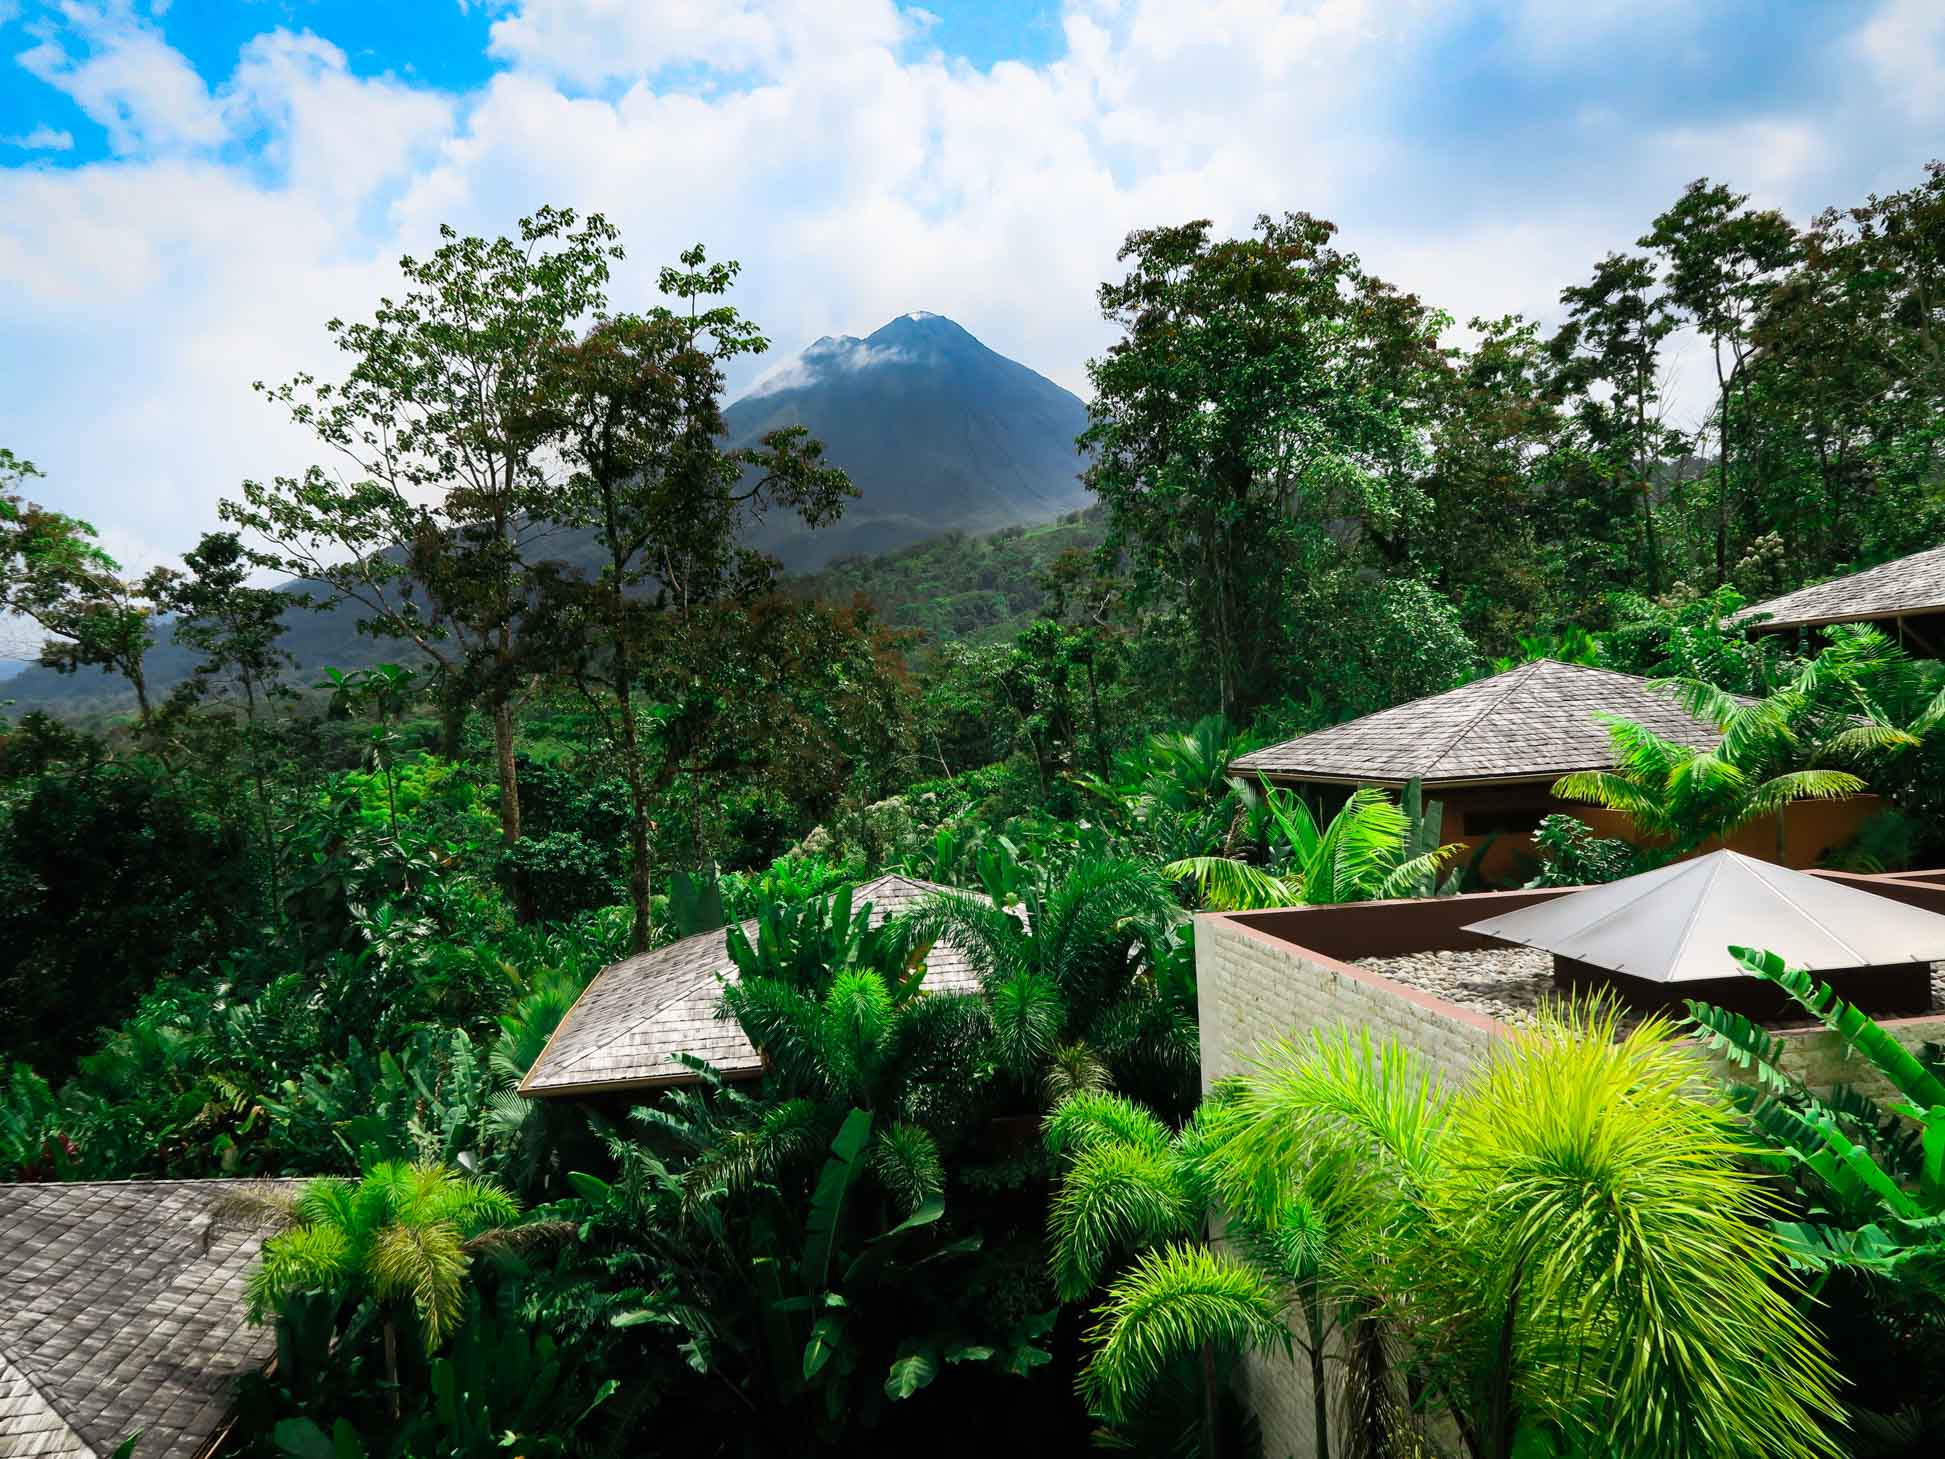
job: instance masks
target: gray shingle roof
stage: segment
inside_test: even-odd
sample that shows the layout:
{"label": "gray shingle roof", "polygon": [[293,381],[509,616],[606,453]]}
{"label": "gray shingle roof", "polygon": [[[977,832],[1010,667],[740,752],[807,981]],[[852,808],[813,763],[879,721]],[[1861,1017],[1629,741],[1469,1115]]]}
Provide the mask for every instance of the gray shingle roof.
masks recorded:
{"label": "gray shingle roof", "polygon": [[249,1189],[295,1190],[302,1182],[183,1180],[0,1185],[0,1455],[8,1459],[108,1459],[123,1440],[140,1430],[136,1459],[192,1459],[217,1435],[228,1413],[234,1380],[268,1361],[274,1349],[274,1330],[250,1325],[245,1317],[245,1277],[259,1250],[263,1231],[218,1209]]}
{"label": "gray shingle roof", "polygon": [[[584,990],[522,1082],[519,1090],[530,1097],[568,1095],[687,1083],[695,1077],[673,1057],[680,1052],[704,1059],[731,1077],[754,1078],[762,1069],[761,1057],[734,1021],[715,1017],[723,983],[737,976],[723,930],[699,934],[607,967]],[[870,903],[872,926],[907,911],[928,896],[951,888],[894,874],[862,884],[851,892],[854,907]],[[924,989],[935,992],[971,991],[978,980],[962,952],[942,943],[929,953]],[[742,923],[745,934],[755,939],[756,922]]]}
{"label": "gray shingle roof", "polygon": [[1577,770],[1608,768],[1614,765],[1607,728],[1596,716],[1601,710],[1640,723],[1668,740],[1705,749],[1719,743],[1720,735],[1642,678],[1620,672],[1541,659],[1440,694],[1403,704],[1239,757],[1230,767],[1235,772],[1281,778],[1400,784],[1415,777],[1429,784],[1549,778]]}
{"label": "gray shingle roof", "polygon": [[1897,559],[1847,576],[1808,586],[1741,610],[1728,621],[1739,624],[1763,614],[1766,627],[1792,627],[1930,612],[1945,609],[1945,546]]}

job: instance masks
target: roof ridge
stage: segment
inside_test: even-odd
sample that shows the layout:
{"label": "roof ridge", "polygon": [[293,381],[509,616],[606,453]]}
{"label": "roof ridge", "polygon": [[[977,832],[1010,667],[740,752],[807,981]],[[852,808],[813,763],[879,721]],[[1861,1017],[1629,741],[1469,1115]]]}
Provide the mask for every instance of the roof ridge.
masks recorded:
{"label": "roof ridge", "polygon": [[1690,864],[1709,866],[1707,879],[1692,903],[1682,929],[1667,963],[1671,969],[1679,965],[1694,934],[1704,904],[1714,884],[1724,867],[1730,864],[1727,858],[1738,856],[1725,848],[1717,853],[1699,858]]}
{"label": "roof ridge", "polygon": [[[1543,658],[1529,661],[1501,675],[1510,681],[1503,690],[1492,696],[1476,715],[1460,727],[1446,743],[1434,753],[1427,762],[1427,770],[1434,770],[1457,750],[1488,716],[1496,713],[1515,698],[1531,679],[1537,677],[1540,666],[1553,661]],[[1490,679],[1478,682],[1489,683]]]}
{"label": "roof ridge", "polygon": [[[1752,873],[1752,878],[1770,893],[1851,955],[1862,958],[1866,955],[1846,937],[1834,929],[1820,917],[1788,894],[1786,890],[1773,882],[1759,869]],[[1760,868],[1774,866],[1770,863],[1755,862],[1753,858],[1743,858]],[[1843,886],[1843,890],[1858,890]],[[1788,870],[1779,866],[1773,869]]]}
{"label": "roof ridge", "polygon": [[143,1177],[69,1181],[0,1181],[0,1191],[27,1190],[98,1189],[105,1186],[145,1186],[178,1185],[184,1186],[239,1185],[281,1182],[301,1182],[320,1178],[327,1173],[305,1176],[273,1176],[269,1175],[192,1177]]}

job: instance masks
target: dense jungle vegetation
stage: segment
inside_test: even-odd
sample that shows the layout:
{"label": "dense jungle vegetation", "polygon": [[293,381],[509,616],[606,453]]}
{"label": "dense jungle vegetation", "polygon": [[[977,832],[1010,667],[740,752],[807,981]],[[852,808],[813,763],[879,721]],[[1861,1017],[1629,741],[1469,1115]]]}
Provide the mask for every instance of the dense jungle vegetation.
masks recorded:
{"label": "dense jungle vegetation", "polygon": [[[1454,319],[1369,273],[1320,218],[1267,217],[1236,239],[1196,222],[1132,234],[1099,301],[1119,338],[1097,361],[1082,467],[1099,503],[1079,522],[933,543],[787,585],[737,534],[753,511],[833,521],[851,487],[800,428],[732,453],[720,441],[725,368],[768,343],[726,300],[736,266],[686,252],[638,313],[607,297],[620,239],[601,218],[543,209],[510,240],[446,236],[363,321],[330,323],[343,369],[261,389],[317,442],[316,462],[240,484],[180,568],[126,576],[27,459],[0,450],[0,595],[49,634],[45,662],[126,682],[135,708],[90,728],[26,714],[0,736],[0,1179],[307,1175],[251,1285],[252,1312],[279,1327],[279,1364],[241,1398],[239,1442],[264,1455],[743,1454],[795,1451],[1253,1452],[1253,1427],[1225,1381],[1240,1353],[1267,1349],[1314,1377],[1319,1428],[1342,1456],[1934,1454],[1945,1422],[1945,1090],[1940,1071],[1789,970],[1745,955],[1884,1069],[1897,1099],[1815,1095],[1780,1072],[1764,1031],[1702,1008],[1691,1030],[1765,1072],[1761,1097],[1719,1090],[1661,1022],[1618,1042],[1604,1010],[1559,1011],[1459,1091],[1356,1030],[1318,1030],[1271,1048],[1257,1074],[1202,1096],[1191,909],[1451,890],[1463,877],[1419,795],[1357,794],[1333,817],[1225,773],[1235,753],[1545,655],[1654,675],[1733,733],[1704,755],[1616,726],[1623,769],[1576,792],[1630,810],[1663,839],[1641,852],[1552,817],[1532,845],[1532,876],[1557,883],[1617,876],[1805,796],[1871,788],[1891,807],[1846,854],[1858,866],[1921,864],[1945,854],[1939,673],[1867,630],[1753,638],[1722,624],[1744,602],[1945,541],[1945,167],[1905,189],[1798,225],[1704,180],[1562,296],[1560,322]],[[722,1007],[768,1055],[767,1074],[594,1103],[527,1102],[513,1091],[581,990],[605,964],[727,922],[740,977]],[[381,658],[295,672],[282,575],[361,619]],[[847,889],[890,868],[956,888],[877,928]],[[1661,392],[1679,337],[1714,360],[1712,409],[1677,426]],[[942,937],[973,952],[980,991],[922,996],[911,972]],[[188,683],[152,695],[143,670],[160,613],[198,660]],[[594,542],[599,573],[564,573],[547,544],[560,531]]]}

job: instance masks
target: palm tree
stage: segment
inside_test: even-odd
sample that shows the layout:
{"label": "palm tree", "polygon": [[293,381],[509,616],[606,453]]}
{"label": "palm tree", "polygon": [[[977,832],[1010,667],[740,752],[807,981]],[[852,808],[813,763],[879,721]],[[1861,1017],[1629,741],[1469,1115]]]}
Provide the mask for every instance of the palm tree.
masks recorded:
{"label": "palm tree", "polygon": [[1002,1067],[1022,1086],[1062,1089],[1074,1070],[1085,1067],[1083,1049],[1102,1061],[1115,1079],[1171,1088],[1193,1073],[1197,1056],[1191,948],[1178,931],[1182,918],[1171,887],[1150,868],[1129,861],[1088,858],[1057,879],[1029,887],[1020,911],[1003,909],[983,898],[957,891],[935,894],[907,915],[900,930],[910,945],[928,947],[943,939],[964,953],[981,980],[996,1055]]}
{"label": "palm tree", "polygon": [[1945,691],[1928,667],[1917,664],[1885,634],[1869,625],[1836,625],[1825,631],[1829,642],[1780,687],[1760,698],[1745,700],[1697,678],[1670,678],[1656,682],[1691,714],[1715,726],[1722,741],[1708,752],[1673,744],[1630,721],[1604,715],[1615,748],[1616,770],[1575,774],[1556,783],[1554,794],[1624,812],[1645,833],[1665,841],[1677,856],[1767,816],[1776,817],[1778,855],[1784,851],[1785,810],[1793,800],[1838,798],[1863,792],[1867,783],[1849,767],[1868,767],[1923,744],[1945,721]]}
{"label": "palm tree", "polygon": [[1439,870],[1459,851],[1457,844],[1437,846],[1437,803],[1417,818],[1375,786],[1358,788],[1326,826],[1320,829],[1306,804],[1293,792],[1265,785],[1260,802],[1272,835],[1267,865],[1231,856],[1197,856],[1174,861],[1163,868],[1164,876],[1193,882],[1205,907],[1225,911],[1307,904],[1312,905],[1421,894],[1433,888]]}
{"label": "palm tree", "polygon": [[1448,1410],[1475,1459],[1505,1459],[1514,1453],[1829,1455],[1839,1452],[1824,1426],[1839,1419],[1834,1372],[1794,1304],[1799,1298],[1775,1237],[1763,1223],[1772,1199],[1744,1163],[1747,1149],[1727,1099],[1709,1092],[1702,1067],[1664,1019],[1650,1019],[1619,1041],[1611,1007],[1544,1013],[1448,1096],[1413,1054],[1340,1031],[1274,1046],[1236,1089],[1230,1127],[1210,1171],[1210,1190],[1225,1211],[1260,1225],[1271,1219],[1294,1178],[1321,1165],[1333,1171],[1340,1221],[1327,1266],[1331,1289],[1370,1304],[1409,1346],[1424,1399]]}
{"label": "palm tree", "polygon": [[428,1355],[438,1350],[461,1320],[472,1256],[503,1240],[520,1215],[519,1205],[499,1187],[436,1163],[381,1162],[356,1181],[328,1178],[309,1182],[286,1211],[288,1226],[266,1240],[260,1263],[250,1274],[248,1289],[251,1320],[260,1321],[302,1293],[321,1292],[340,1302],[372,1302],[382,1315],[386,1373],[396,1414],[398,1373],[397,1328],[400,1313],[409,1309]]}

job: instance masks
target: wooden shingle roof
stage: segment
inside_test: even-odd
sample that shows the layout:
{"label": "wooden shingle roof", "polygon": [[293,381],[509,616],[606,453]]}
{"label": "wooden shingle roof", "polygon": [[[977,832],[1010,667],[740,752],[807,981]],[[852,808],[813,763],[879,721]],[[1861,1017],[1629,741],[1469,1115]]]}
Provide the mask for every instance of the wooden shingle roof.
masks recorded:
{"label": "wooden shingle roof", "polygon": [[1230,767],[1234,772],[1273,779],[1395,785],[1417,778],[1428,786],[1551,779],[1573,771],[1608,768],[1614,764],[1607,727],[1595,716],[1602,711],[1636,722],[1677,743],[1707,749],[1721,740],[1714,726],[1693,717],[1668,695],[1654,691],[1647,679],[1614,671],[1541,659],[1443,693],[1403,704],[1239,757]]}
{"label": "wooden shingle roof", "polygon": [[1839,622],[1858,621],[1945,610],[1945,546],[1902,557],[1850,575],[1803,588],[1742,609],[1729,620],[1733,623],[1766,628],[1804,627]]}
{"label": "wooden shingle roof", "polygon": [[247,1190],[296,1190],[298,1181],[165,1180],[0,1185],[0,1456],[16,1459],[109,1459],[124,1440],[139,1432],[134,1459],[192,1459],[207,1452],[225,1424],[235,1379],[266,1364],[274,1349],[274,1330],[246,1322],[245,1280],[265,1234],[253,1220],[224,1213]]}
{"label": "wooden shingle roof", "polygon": [[[762,1072],[762,1059],[735,1021],[715,1016],[724,983],[737,976],[724,929],[699,934],[608,966],[584,990],[520,1085],[520,1092],[530,1097],[569,1096],[690,1083],[695,1076],[673,1057],[680,1052],[705,1060],[731,1078],[754,1078]],[[932,894],[953,889],[891,873],[853,888],[852,906],[870,905],[872,926],[908,911]],[[929,952],[924,989],[934,992],[972,991],[979,981],[962,952],[942,942]],[[742,923],[744,934],[755,940],[756,922]]]}

